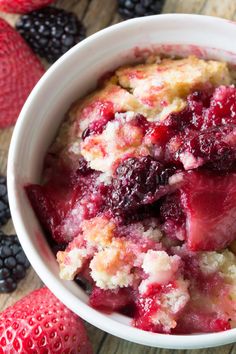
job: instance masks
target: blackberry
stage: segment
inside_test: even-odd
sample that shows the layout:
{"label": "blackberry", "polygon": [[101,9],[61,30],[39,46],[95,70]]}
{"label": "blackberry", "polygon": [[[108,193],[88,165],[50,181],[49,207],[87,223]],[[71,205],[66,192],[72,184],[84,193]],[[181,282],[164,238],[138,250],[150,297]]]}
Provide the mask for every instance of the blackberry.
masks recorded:
{"label": "blackberry", "polygon": [[125,19],[128,19],[137,17],[141,17],[145,16],[158,14],[161,13],[165,0],[118,0],[118,11],[121,16]]}
{"label": "blackberry", "polygon": [[10,212],[8,200],[7,188],[6,181],[6,177],[2,176],[0,176],[0,226],[4,225],[8,220],[10,217]]}
{"label": "blackberry", "polygon": [[158,193],[160,186],[163,186],[167,183],[169,175],[173,174],[174,171],[167,170],[161,163],[149,156],[138,158],[135,157],[124,160],[117,168],[115,177],[112,182],[110,189],[110,196],[107,201],[108,205],[116,215],[120,215],[130,213],[144,205],[153,203],[159,198]]}
{"label": "blackberry", "polygon": [[12,235],[8,236],[1,231],[0,232],[0,293],[7,293],[11,292],[15,290],[19,281],[25,277],[26,273],[26,269],[29,268],[30,264],[23,251],[18,239],[16,235]]}
{"label": "blackberry", "polygon": [[48,7],[26,14],[20,17],[16,24],[16,28],[36,53],[40,56],[45,58],[49,62],[53,62],[56,60],[78,42],[85,38],[85,31],[84,27],[75,14],[61,9],[51,7]]}

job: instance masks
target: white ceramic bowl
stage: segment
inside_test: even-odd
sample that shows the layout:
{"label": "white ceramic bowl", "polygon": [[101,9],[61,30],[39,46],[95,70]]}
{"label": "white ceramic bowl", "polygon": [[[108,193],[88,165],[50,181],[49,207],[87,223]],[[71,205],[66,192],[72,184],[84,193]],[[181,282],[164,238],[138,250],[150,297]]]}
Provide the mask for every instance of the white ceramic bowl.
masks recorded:
{"label": "white ceramic bowl", "polygon": [[192,53],[205,57],[215,58],[229,61],[236,64],[236,26],[233,22],[206,16],[169,14],[131,20],[108,28],[97,33],[77,45],[56,62],[46,73],[33,90],[23,108],[15,128],[10,148],[8,164],[8,182],[10,205],[13,220],[16,230],[26,254],[35,270],[43,281],[59,299],[73,311],[95,326],[118,337],[149,346],[180,349],[216,346],[236,341],[236,329],[218,333],[189,335],[169,335],[149,333],[132,327],[128,318],[119,314],[105,315],[93,309],[87,305],[87,296],[75,283],[61,280],[58,275],[58,266],[26,197],[23,187],[26,183],[32,183],[39,182],[44,156],[56,133],[65,113],[73,101],[86,93],[96,85],[96,81],[102,74],[115,68],[119,65],[135,60],[143,54],[157,49],[169,53],[183,54]]}

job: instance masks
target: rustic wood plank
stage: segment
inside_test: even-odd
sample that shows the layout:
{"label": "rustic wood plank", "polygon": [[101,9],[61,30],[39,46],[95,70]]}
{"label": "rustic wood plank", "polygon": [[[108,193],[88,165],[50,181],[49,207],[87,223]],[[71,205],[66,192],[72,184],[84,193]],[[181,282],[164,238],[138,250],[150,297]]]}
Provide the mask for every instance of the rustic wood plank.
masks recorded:
{"label": "rustic wood plank", "polygon": [[25,278],[19,283],[17,288],[12,294],[6,295],[1,294],[0,297],[0,311],[3,310],[9,306],[10,306],[23,297],[32,291],[36,289],[41,287],[43,283],[42,282],[36,274],[32,267],[28,271],[27,277]]}
{"label": "rustic wood plank", "polygon": [[81,1],[75,0],[66,1],[64,0],[58,0],[56,4],[56,5],[58,8],[62,8],[69,11],[72,11],[77,14],[78,18],[81,20],[82,20],[87,10],[90,3],[90,0],[79,0]]}
{"label": "rustic wood plank", "polygon": [[[113,336],[109,335],[104,342],[101,348],[96,354],[173,354],[196,354],[196,350],[175,350],[163,349],[153,348],[141,345],[136,344],[117,338]],[[234,348],[231,344],[226,346],[222,346],[217,348],[203,349],[198,351],[199,354],[231,354],[235,353]]]}
{"label": "rustic wood plank", "polygon": [[13,27],[16,21],[19,16],[20,15],[14,14],[7,14],[0,11],[0,17],[1,17],[7,21],[8,21]]}
{"label": "rustic wood plank", "polygon": [[116,1],[114,0],[92,0],[90,4],[86,14],[84,18],[84,23],[87,29],[87,35],[90,35],[103,28],[109,25],[112,20],[114,12],[115,12],[116,8]]}
{"label": "rustic wood plank", "polygon": [[120,15],[116,12],[114,13],[116,14],[114,14],[111,22],[110,25],[113,25],[122,21],[122,19]]}
{"label": "rustic wood plank", "polygon": [[177,0],[179,1],[173,0],[166,0],[165,5],[163,11],[163,13],[197,13],[195,14],[201,13],[201,10],[204,5],[206,1],[207,0],[187,0],[189,1],[183,0]]}
{"label": "rustic wood plank", "polygon": [[7,151],[4,147],[3,149],[0,142],[0,175],[4,175],[6,174],[7,160],[6,156],[7,152]]}
{"label": "rustic wood plank", "polygon": [[236,10],[236,1],[228,0],[214,1],[216,0],[209,0],[207,1],[206,1],[204,6],[201,12],[203,14],[214,16],[223,17],[231,20]]}
{"label": "rustic wood plank", "polygon": [[103,345],[103,344],[106,339],[108,335],[108,334],[102,331],[87,323],[85,323],[87,329],[88,335],[93,347],[94,353],[99,353],[100,349]]}
{"label": "rustic wood plank", "polygon": [[[57,0],[56,6],[75,12],[84,23],[87,28],[87,36],[107,26],[120,22],[121,18],[116,11],[116,0]],[[195,354],[197,351],[189,350],[169,350],[159,349],[142,346],[108,335],[92,326],[87,323],[88,332],[94,348],[94,352],[98,354],[173,354]],[[236,20],[236,1],[228,0],[223,0],[219,1],[213,0],[167,0],[162,13],[193,13],[210,15],[223,17]],[[5,295],[0,295],[0,311],[9,306],[32,290],[42,286],[42,283],[32,268],[28,272],[27,277],[20,283],[18,288],[13,294]],[[11,128],[0,131],[0,173],[5,175],[8,149],[13,128]],[[199,350],[198,354],[236,354],[236,345],[229,345],[217,348]],[[4,18],[13,26],[19,15],[4,14],[0,12],[0,17]],[[9,234],[15,231],[10,221],[3,229]]]}
{"label": "rustic wood plank", "polygon": [[[0,130],[0,150],[2,158],[3,159],[7,160],[7,156],[9,147],[12,134],[13,130],[12,126],[11,128]],[[3,172],[3,165],[2,167],[3,161],[0,160],[0,172],[2,173],[4,172],[5,174],[5,169]],[[6,163],[5,161],[4,168],[6,168]]]}

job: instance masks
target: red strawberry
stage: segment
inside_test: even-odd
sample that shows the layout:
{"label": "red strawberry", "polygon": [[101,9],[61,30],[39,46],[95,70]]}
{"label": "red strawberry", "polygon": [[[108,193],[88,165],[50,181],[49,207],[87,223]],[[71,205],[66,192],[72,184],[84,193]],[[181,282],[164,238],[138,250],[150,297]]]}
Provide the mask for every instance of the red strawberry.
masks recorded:
{"label": "red strawberry", "polygon": [[216,176],[198,172],[191,172],[186,175],[186,183],[181,191],[181,199],[186,215],[186,229],[187,243],[190,250],[195,251],[207,251],[220,250],[228,246],[236,237],[236,174],[232,173],[224,176]]}
{"label": "red strawberry", "polygon": [[0,11],[2,11],[12,13],[25,13],[30,12],[32,11],[48,5],[53,2],[55,1],[53,0],[0,0]]}
{"label": "red strawberry", "polygon": [[45,71],[41,63],[22,38],[7,22],[0,18],[0,129],[14,124],[17,119],[23,105],[30,92]]}
{"label": "red strawberry", "polygon": [[48,354],[52,353],[75,354],[91,354],[92,350],[84,327],[79,317],[74,314],[65,306],[46,288],[42,288],[33,292],[0,314],[0,354],[8,353],[31,354]]}

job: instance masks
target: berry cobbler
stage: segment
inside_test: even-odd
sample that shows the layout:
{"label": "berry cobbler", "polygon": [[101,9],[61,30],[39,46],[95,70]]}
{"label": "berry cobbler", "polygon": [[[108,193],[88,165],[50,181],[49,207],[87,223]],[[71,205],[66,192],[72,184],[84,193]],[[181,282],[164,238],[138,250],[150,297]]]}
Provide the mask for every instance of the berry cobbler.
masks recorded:
{"label": "berry cobbler", "polygon": [[95,92],[73,104],[45,158],[42,185],[27,185],[26,191],[36,214],[52,245],[56,248],[61,279],[74,280],[86,287],[91,307],[109,313],[117,311],[131,318],[134,326],[143,330],[170,334],[180,334],[223,331],[236,326],[236,92],[232,73],[226,63],[189,56],[185,58],[173,58],[151,57],[145,63],[132,66],[121,67],[103,81]]}

